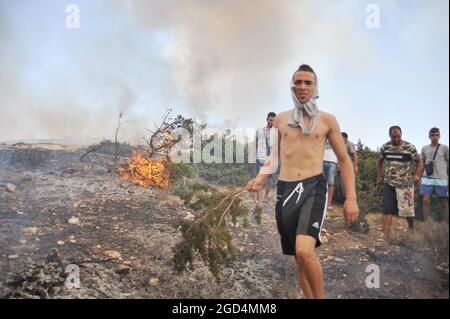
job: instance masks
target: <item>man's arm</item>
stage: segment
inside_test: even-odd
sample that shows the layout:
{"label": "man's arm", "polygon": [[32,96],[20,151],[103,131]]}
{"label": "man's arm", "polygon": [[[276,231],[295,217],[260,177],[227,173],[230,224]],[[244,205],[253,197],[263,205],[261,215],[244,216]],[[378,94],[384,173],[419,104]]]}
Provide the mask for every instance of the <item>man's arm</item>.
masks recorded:
{"label": "man's arm", "polygon": [[421,160],[422,164],[422,168],[419,174],[419,176],[423,176],[425,168],[426,160],[424,159]]}
{"label": "man's arm", "polygon": [[330,116],[329,123],[330,130],[328,134],[328,138],[331,146],[338,159],[340,167],[341,175],[346,193],[346,198],[344,204],[344,214],[349,225],[355,221],[359,212],[356,200],[355,179],[352,163],[348,154],[341,135],[341,131],[338,123],[334,116]]}
{"label": "man's arm", "polygon": [[382,172],[384,159],[382,154],[380,154],[380,155],[377,162],[376,170],[377,172],[376,185],[379,186],[382,184]]}
{"label": "man's arm", "polygon": [[422,176],[424,171],[425,171],[425,165],[427,160],[427,156],[425,152],[425,147],[426,146],[422,147],[422,152],[421,150],[420,154],[422,165],[422,169],[419,173],[419,176]]}
{"label": "man's arm", "polygon": [[416,169],[415,173],[413,177],[413,182],[419,185],[420,181],[420,175],[423,171],[424,167],[423,162],[415,146],[411,144],[411,155],[416,165]]}
{"label": "man's arm", "polygon": [[348,143],[351,155],[353,162],[353,167],[355,175],[357,174],[358,170],[358,159],[355,144],[349,141],[348,142]]}
{"label": "man's arm", "polygon": [[421,154],[422,168],[419,174],[419,176],[423,176],[424,171],[426,162],[426,154],[424,148],[422,148]]}
{"label": "man's arm", "polygon": [[424,165],[423,160],[421,160],[420,158],[415,161],[416,163],[416,171],[414,177],[413,175],[413,180],[418,186],[420,183],[420,177],[422,176],[424,168]]}

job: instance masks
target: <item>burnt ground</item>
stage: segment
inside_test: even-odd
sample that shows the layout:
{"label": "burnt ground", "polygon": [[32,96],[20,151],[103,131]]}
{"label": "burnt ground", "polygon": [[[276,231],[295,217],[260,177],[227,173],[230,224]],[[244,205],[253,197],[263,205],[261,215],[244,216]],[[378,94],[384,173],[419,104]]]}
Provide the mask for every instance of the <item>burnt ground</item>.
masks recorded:
{"label": "burnt ground", "polygon": [[[181,237],[177,227],[178,221],[197,213],[185,207],[179,199],[166,192],[144,189],[121,181],[119,177],[108,169],[112,163],[111,155],[90,154],[83,163],[78,160],[84,151],[79,149],[52,145],[31,146],[27,145],[10,146],[0,145],[0,298],[299,298],[294,258],[282,255],[273,211],[275,192],[265,210],[261,226],[251,222],[248,228],[234,227],[237,256],[231,268],[224,269],[218,283],[202,262],[195,262],[195,269],[177,275],[172,264],[172,249]],[[317,251],[324,267],[326,298],[448,298],[448,226],[435,223],[424,225],[420,222],[415,233],[409,233],[403,220],[396,219],[394,223],[394,235],[391,243],[385,244],[382,239],[380,214],[374,213],[367,217],[371,230],[368,234],[356,233],[346,228],[340,207],[327,214],[322,236],[327,240]],[[380,288],[366,288],[366,266],[376,264],[380,270]],[[79,266],[80,288],[70,288],[65,285],[68,274],[64,272],[69,264]],[[254,205],[251,194],[245,194],[244,200],[251,210]],[[18,187],[14,192],[6,190],[5,183],[12,183]]]}

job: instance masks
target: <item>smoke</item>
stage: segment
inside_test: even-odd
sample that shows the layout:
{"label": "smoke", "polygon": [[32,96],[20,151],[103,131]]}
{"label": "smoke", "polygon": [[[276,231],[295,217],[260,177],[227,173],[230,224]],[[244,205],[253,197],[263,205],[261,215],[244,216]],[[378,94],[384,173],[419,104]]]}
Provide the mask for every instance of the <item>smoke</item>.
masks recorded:
{"label": "smoke", "polygon": [[[0,133],[0,139],[76,137],[87,142],[104,138],[112,138],[120,110],[125,112],[124,123],[120,132],[120,138],[134,143],[141,142],[146,133],[144,129],[160,119],[160,115],[169,107],[186,111],[186,115],[228,126],[256,126],[264,122],[265,115],[276,108],[289,109],[292,104],[284,105],[283,99],[289,95],[289,82],[292,72],[302,63],[309,63],[319,71],[319,78],[333,73],[337,65],[346,65],[346,70],[367,70],[367,66],[376,67],[376,62],[371,45],[358,30],[357,23],[359,8],[313,1],[269,0],[190,1],[162,0],[122,0],[100,3],[98,7],[86,9],[87,3],[80,0],[82,14],[91,13],[90,19],[84,18],[80,31],[61,31],[64,15],[58,17],[57,28],[49,27],[39,41],[33,33],[26,34],[22,42],[31,42],[27,52],[15,42],[23,25],[9,19],[7,11],[15,6],[0,1]],[[161,43],[154,39],[158,32],[164,36]],[[30,70],[37,70],[32,76],[40,81],[30,81]],[[30,6],[35,2],[25,1],[23,6]],[[55,61],[48,62],[51,55],[56,55]],[[344,13],[354,10],[355,16]],[[91,21],[102,20],[96,25]],[[50,9],[55,10],[55,1]],[[45,71],[41,78],[39,71]]]}
{"label": "smoke", "polygon": [[[45,51],[45,43],[53,40],[51,34],[34,41],[30,31],[12,19],[13,6],[1,1],[0,11],[0,141],[55,139],[71,142],[87,144],[103,139],[113,138],[119,112],[123,111],[125,115],[119,136],[123,140],[141,143],[144,136],[147,120],[135,112],[134,107],[138,97],[137,91],[142,87],[134,84],[132,79],[122,73],[141,61],[130,59],[133,48],[115,50],[115,43],[106,41],[102,34],[88,34],[84,39],[84,46],[72,46],[64,47],[69,41],[61,41],[61,45],[55,46],[62,54],[56,57],[65,61],[67,65],[57,61],[42,69],[46,75],[32,74],[30,79],[30,69],[39,70],[39,63],[45,63],[44,55],[53,55],[53,51]],[[20,42],[21,36],[29,43],[24,51]],[[121,34],[119,38],[126,40],[125,34]],[[59,28],[64,29],[62,22]],[[63,15],[61,21],[65,20]],[[21,35],[20,31],[26,34]]]}
{"label": "smoke", "polygon": [[[277,107],[281,96],[289,96],[289,83],[291,74],[302,63],[320,64],[331,73],[338,67],[328,62],[331,56],[335,64],[346,65],[347,70],[356,72],[377,67],[377,62],[371,45],[358,30],[357,16],[361,18],[364,8],[353,5],[326,4],[313,1],[270,0],[264,1],[249,0],[243,1],[167,1],[121,0],[131,17],[143,26],[152,30],[169,30],[172,38],[172,43],[166,50],[166,59],[171,67],[176,87],[193,114],[202,118],[219,118],[227,122],[233,122],[235,126],[249,124],[260,125],[267,113]],[[344,12],[349,9],[355,13],[353,18]],[[289,109],[292,105],[284,105],[283,109]],[[257,121],[254,114],[260,114]]]}
{"label": "smoke", "polygon": [[[192,2],[168,1],[139,1],[121,1],[136,21],[147,28],[169,30],[172,37],[172,43],[166,50],[166,58],[171,67],[178,92],[186,102],[194,116],[205,118],[216,116],[233,119],[249,116],[255,110],[268,108],[275,103],[276,97],[274,83],[280,82],[285,75],[282,71],[287,62],[293,59],[297,54],[292,36],[297,30],[307,26],[309,20],[297,20],[294,13],[292,1],[196,1]],[[308,4],[304,10],[309,11]]]}

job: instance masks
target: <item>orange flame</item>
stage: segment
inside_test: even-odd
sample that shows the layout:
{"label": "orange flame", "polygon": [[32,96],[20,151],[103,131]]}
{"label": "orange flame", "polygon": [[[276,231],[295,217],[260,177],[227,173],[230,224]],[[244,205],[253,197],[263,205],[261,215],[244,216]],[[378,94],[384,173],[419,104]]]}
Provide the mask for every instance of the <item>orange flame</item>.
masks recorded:
{"label": "orange flame", "polygon": [[120,168],[120,176],[125,181],[140,185],[145,188],[149,188],[151,186],[156,186],[163,189],[169,186],[170,171],[167,167],[167,162],[162,158],[149,158],[145,156],[142,150],[134,150],[132,156],[125,167]]}

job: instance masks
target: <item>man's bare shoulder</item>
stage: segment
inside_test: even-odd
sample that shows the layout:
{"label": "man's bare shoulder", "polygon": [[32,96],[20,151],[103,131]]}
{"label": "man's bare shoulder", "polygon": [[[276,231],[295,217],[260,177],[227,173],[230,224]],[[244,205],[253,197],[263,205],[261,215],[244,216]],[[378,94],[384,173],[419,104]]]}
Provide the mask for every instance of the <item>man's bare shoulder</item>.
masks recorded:
{"label": "man's bare shoulder", "polygon": [[277,114],[277,117],[284,118],[289,116],[292,111],[292,109],[290,110],[284,111]]}
{"label": "man's bare shoulder", "polygon": [[336,118],[333,114],[322,111],[319,111],[320,117],[325,121],[328,123],[330,123],[338,120]]}
{"label": "man's bare shoulder", "polygon": [[285,111],[278,113],[276,117],[275,118],[275,123],[278,124],[286,123],[289,116],[292,111],[293,110],[287,110],[289,111]]}

